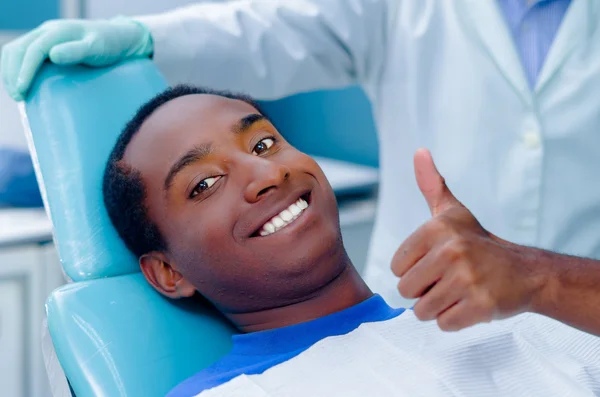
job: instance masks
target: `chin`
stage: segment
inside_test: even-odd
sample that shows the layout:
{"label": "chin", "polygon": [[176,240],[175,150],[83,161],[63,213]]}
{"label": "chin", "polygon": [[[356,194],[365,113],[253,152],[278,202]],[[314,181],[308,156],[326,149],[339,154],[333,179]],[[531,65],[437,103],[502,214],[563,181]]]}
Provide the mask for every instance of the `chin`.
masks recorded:
{"label": "chin", "polygon": [[[329,235],[320,235],[310,247],[299,247],[292,252],[288,252],[287,260],[282,261],[283,266],[278,266],[277,271],[282,278],[287,281],[290,291],[295,294],[309,294],[329,283],[340,275],[347,266],[351,266],[349,258],[344,248],[340,234],[337,232]],[[291,261],[290,258],[296,258]]]}

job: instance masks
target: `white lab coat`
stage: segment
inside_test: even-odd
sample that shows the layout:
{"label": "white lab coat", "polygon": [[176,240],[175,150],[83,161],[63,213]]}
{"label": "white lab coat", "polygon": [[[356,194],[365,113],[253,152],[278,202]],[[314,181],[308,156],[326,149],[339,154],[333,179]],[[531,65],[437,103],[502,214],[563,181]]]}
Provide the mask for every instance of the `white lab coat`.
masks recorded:
{"label": "white lab coat", "polygon": [[414,180],[412,158],[417,147],[428,147],[452,191],[491,232],[514,242],[584,256],[600,258],[600,58],[599,0],[573,0],[546,60],[534,90],[530,89],[511,37],[495,0],[249,0],[224,4],[200,4],[161,15],[138,18],[152,29],[157,65],[172,83],[186,82],[247,92],[260,98],[275,98],[302,91],[360,83],[373,103],[380,141],[381,184],[378,214],[366,271],[366,281],[390,303],[400,302],[395,279],[389,267],[392,256],[402,241],[430,216]]}

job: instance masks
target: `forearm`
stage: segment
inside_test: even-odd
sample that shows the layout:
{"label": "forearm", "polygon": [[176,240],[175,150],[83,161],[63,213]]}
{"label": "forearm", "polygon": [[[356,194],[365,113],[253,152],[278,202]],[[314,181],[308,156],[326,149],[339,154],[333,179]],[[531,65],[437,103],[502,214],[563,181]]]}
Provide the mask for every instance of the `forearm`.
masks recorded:
{"label": "forearm", "polygon": [[255,1],[246,0],[221,4],[199,4],[160,15],[134,18],[149,27],[154,41],[154,60],[171,83],[191,83],[216,88],[245,92],[261,99],[269,99],[309,90],[339,87],[370,79],[376,75],[384,54],[388,17],[386,11],[388,0],[362,0],[349,7],[345,0],[283,0]]}
{"label": "forearm", "polygon": [[550,317],[587,332],[600,336],[600,261],[558,254],[541,250],[533,250],[527,256],[529,261],[536,261],[544,275],[544,282],[532,301],[532,311]]}

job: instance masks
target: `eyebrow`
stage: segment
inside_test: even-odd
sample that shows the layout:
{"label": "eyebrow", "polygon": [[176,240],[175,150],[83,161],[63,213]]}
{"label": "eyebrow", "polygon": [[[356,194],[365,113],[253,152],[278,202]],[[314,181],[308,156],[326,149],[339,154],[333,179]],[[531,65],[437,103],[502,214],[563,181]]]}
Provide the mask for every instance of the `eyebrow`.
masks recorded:
{"label": "eyebrow", "polygon": [[232,127],[232,132],[237,135],[242,134],[246,132],[255,124],[261,121],[268,120],[266,116],[259,114],[249,114],[241,119],[241,120]]}
{"label": "eyebrow", "polygon": [[184,170],[185,168],[194,163],[201,160],[209,155],[212,151],[212,144],[204,144],[199,146],[196,146],[184,154],[177,162],[173,164],[168,173],[164,183],[164,190],[168,190],[177,174]]}
{"label": "eyebrow", "polygon": [[[212,152],[212,144],[202,144],[204,145],[197,146],[185,153],[170,169],[164,182],[164,191],[168,190],[172,183],[175,177],[187,167],[192,164],[205,158]],[[266,116],[259,114],[251,114],[244,117],[234,124],[231,130],[236,136],[246,132],[255,124],[261,121],[268,120]]]}

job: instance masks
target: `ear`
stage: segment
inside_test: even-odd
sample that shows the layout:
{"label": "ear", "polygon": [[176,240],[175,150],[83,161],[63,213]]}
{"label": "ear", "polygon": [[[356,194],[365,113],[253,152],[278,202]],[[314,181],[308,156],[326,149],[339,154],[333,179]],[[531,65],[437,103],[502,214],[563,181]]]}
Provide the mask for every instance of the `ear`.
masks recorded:
{"label": "ear", "polygon": [[161,252],[153,252],[143,255],[139,260],[141,270],[148,282],[160,293],[172,299],[179,299],[185,297],[190,297],[194,295],[196,291],[194,286],[177,271],[172,266],[169,262],[167,257]]}

